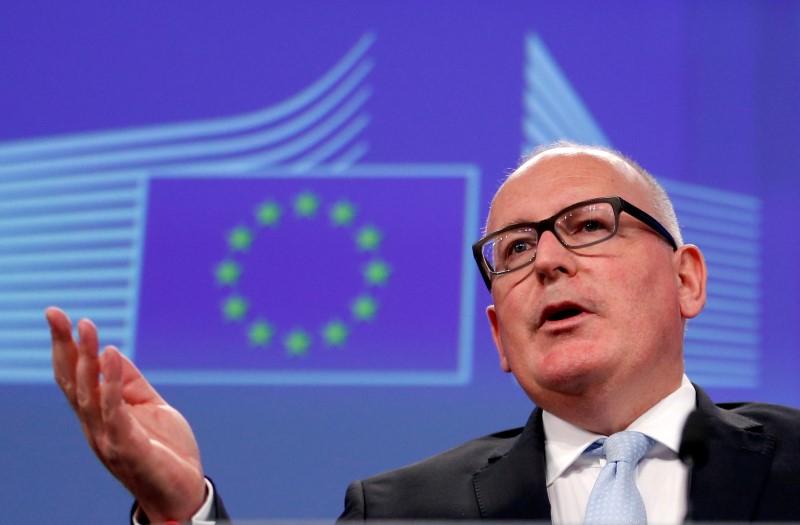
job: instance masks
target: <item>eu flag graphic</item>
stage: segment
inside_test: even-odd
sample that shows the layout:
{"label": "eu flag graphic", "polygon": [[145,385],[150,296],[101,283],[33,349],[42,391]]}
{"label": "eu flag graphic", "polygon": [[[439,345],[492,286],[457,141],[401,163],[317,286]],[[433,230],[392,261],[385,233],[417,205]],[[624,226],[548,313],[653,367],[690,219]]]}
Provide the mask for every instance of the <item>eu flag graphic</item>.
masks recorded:
{"label": "eu flag graphic", "polygon": [[[463,382],[468,378],[471,338],[465,334],[472,321],[463,304],[472,304],[472,269],[464,263],[469,241],[478,231],[471,197],[475,179],[468,171],[457,175],[417,177],[331,175],[327,176],[155,177],[150,180],[142,267],[135,362],[158,379],[193,382],[344,383]],[[440,213],[442,201],[463,203],[464,214]]]}

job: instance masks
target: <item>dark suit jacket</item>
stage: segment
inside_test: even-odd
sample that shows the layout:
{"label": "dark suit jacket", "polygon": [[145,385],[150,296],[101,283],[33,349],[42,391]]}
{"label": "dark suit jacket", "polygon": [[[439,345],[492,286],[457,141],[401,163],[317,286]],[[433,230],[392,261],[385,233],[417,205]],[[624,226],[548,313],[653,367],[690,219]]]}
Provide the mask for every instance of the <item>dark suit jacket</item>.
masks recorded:
{"label": "dark suit jacket", "polygon": [[[525,427],[488,436],[468,442],[454,449],[410,466],[352,483],[347,489],[345,509],[340,518],[346,520],[382,519],[387,520],[419,519],[430,520],[470,519],[515,520],[550,520],[550,507],[545,484],[545,456],[542,411],[536,408]],[[691,484],[691,496],[694,503],[694,519],[698,521],[800,521],[800,410],[768,404],[746,403],[715,405],[701,389],[697,387],[698,409],[706,415],[709,423],[709,461],[694,472]]]}
{"label": "dark suit jacket", "polygon": [[[351,483],[347,490],[345,508],[339,520],[394,520],[417,519],[427,520],[480,519],[503,520],[550,520],[550,506],[545,483],[546,474],[542,412],[537,408],[533,412],[525,427],[498,433],[471,441],[444,453],[403,468]],[[758,403],[714,404],[702,389],[696,386],[698,409],[706,415],[708,422],[709,459],[706,465],[692,472],[691,492],[695,521],[800,521],[800,409]],[[218,493],[215,489],[215,517],[219,520],[229,519]]]}

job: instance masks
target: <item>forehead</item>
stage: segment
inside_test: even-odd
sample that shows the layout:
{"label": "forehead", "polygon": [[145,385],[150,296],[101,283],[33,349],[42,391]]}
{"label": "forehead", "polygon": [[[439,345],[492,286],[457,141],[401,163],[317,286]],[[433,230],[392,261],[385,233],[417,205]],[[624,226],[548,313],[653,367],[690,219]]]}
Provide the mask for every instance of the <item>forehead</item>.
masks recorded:
{"label": "forehead", "polygon": [[531,159],[514,172],[503,184],[493,198],[486,231],[493,231],[513,223],[542,220],[579,201],[614,195],[618,195],[650,212],[647,186],[642,177],[625,162],[612,154],[603,151],[571,148],[560,148],[547,151]]}

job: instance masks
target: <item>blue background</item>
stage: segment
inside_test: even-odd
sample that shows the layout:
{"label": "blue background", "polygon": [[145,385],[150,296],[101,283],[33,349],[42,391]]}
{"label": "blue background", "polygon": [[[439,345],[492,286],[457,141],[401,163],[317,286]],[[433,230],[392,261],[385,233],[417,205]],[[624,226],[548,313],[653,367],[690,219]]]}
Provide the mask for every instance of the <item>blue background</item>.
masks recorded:
{"label": "blue background", "polygon": [[[365,124],[350,141],[357,166],[466,166],[480,173],[480,193],[472,202],[482,219],[494,188],[517,163],[524,142],[526,41],[536,34],[608,141],[661,178],[738,195],[759,209],[757,284],[751,373],[745,387],[723,382],[708,389],[717,400],[750,399],[800,405],[797,320],[800,307],[796,205],[800,200],[800,138],[800,6],[795,2],[618,2],[600,7],[596,3],[470,2],[241,2],[236,4],[175,2],[164,5],[33,2],[5,3],[0,11],[0,145],[6,152],[53,137],[226,118],[282,103],[317,81],[365,36],[375,39],[366,54],[372,66],[362,84],[370,93],[361,110]],[[410,306],[431,296],[458,307],[469,304],[470,373],[464,381],[410,385],[236,384],[179,384],[162,376],[157,383],[160,393],[189,419],[200,443],[206,472],[216,480],[235,518],[330,518],[338,514],[348,481],[414,461],[475,436],[523,424],[532,405],[499,367],[483,314],[488,298],[474,270],[458,298],[433,286],[386,288],[386,293],[407,293]],[[27,375],[4,374],[0,388],[3,428],[0,462],[5,473],[0,498],[6,522],[111,523],[125,520],[130,497],[95,461],[66,402],[50,379],[38,372]],[[9,371],[18,326],[47,335],[41,311],[49,301],[44,293],[29,301],[27,294],[40,285],[12,263],[18,244],[3,239],[3,273],[0,277],[0,372]],[[19,185],[36,176],[59,208],[58,180],[77,175],[26,171],[0,164],[0,213],[4,235],[15,232],[12,204]],[[432,222],[467,217],[464,197],[441,196],[440,217],[424,216]],[[452,328],[453,311],[419,326],[420,345]],[[397,246],[409,246],[408,258],[394,262],[396,272],[411,264],[425,247],[418,237],[396,238]],[[126,326],[102,323],[104,305],[94,306],[99,324],[125,341]],[[478,226],[465,219],[456,234],[478,238]],[[147,214],[148,226],[160,218]]]}

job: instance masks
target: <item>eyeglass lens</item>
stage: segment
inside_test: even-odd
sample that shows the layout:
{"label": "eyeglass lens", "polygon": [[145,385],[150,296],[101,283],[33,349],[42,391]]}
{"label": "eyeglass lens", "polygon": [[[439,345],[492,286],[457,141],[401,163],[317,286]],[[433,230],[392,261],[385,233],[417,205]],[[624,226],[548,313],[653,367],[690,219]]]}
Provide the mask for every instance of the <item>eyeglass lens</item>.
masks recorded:
{"label": "eyeglass lens", "polygon": [[540,232],[552,231],[565,246],[576,248],[601,242],[615,235],[617,224],[617,216],[611,202],[596,202],[572,208],[568,208],[555,218],[551,226],[547,220],[539,224],[540,228],[524,227],[500,233],[486,242],[483,248],[483,254],[492,271],[497,272],[511,271],[531,262],[536,252]]}

